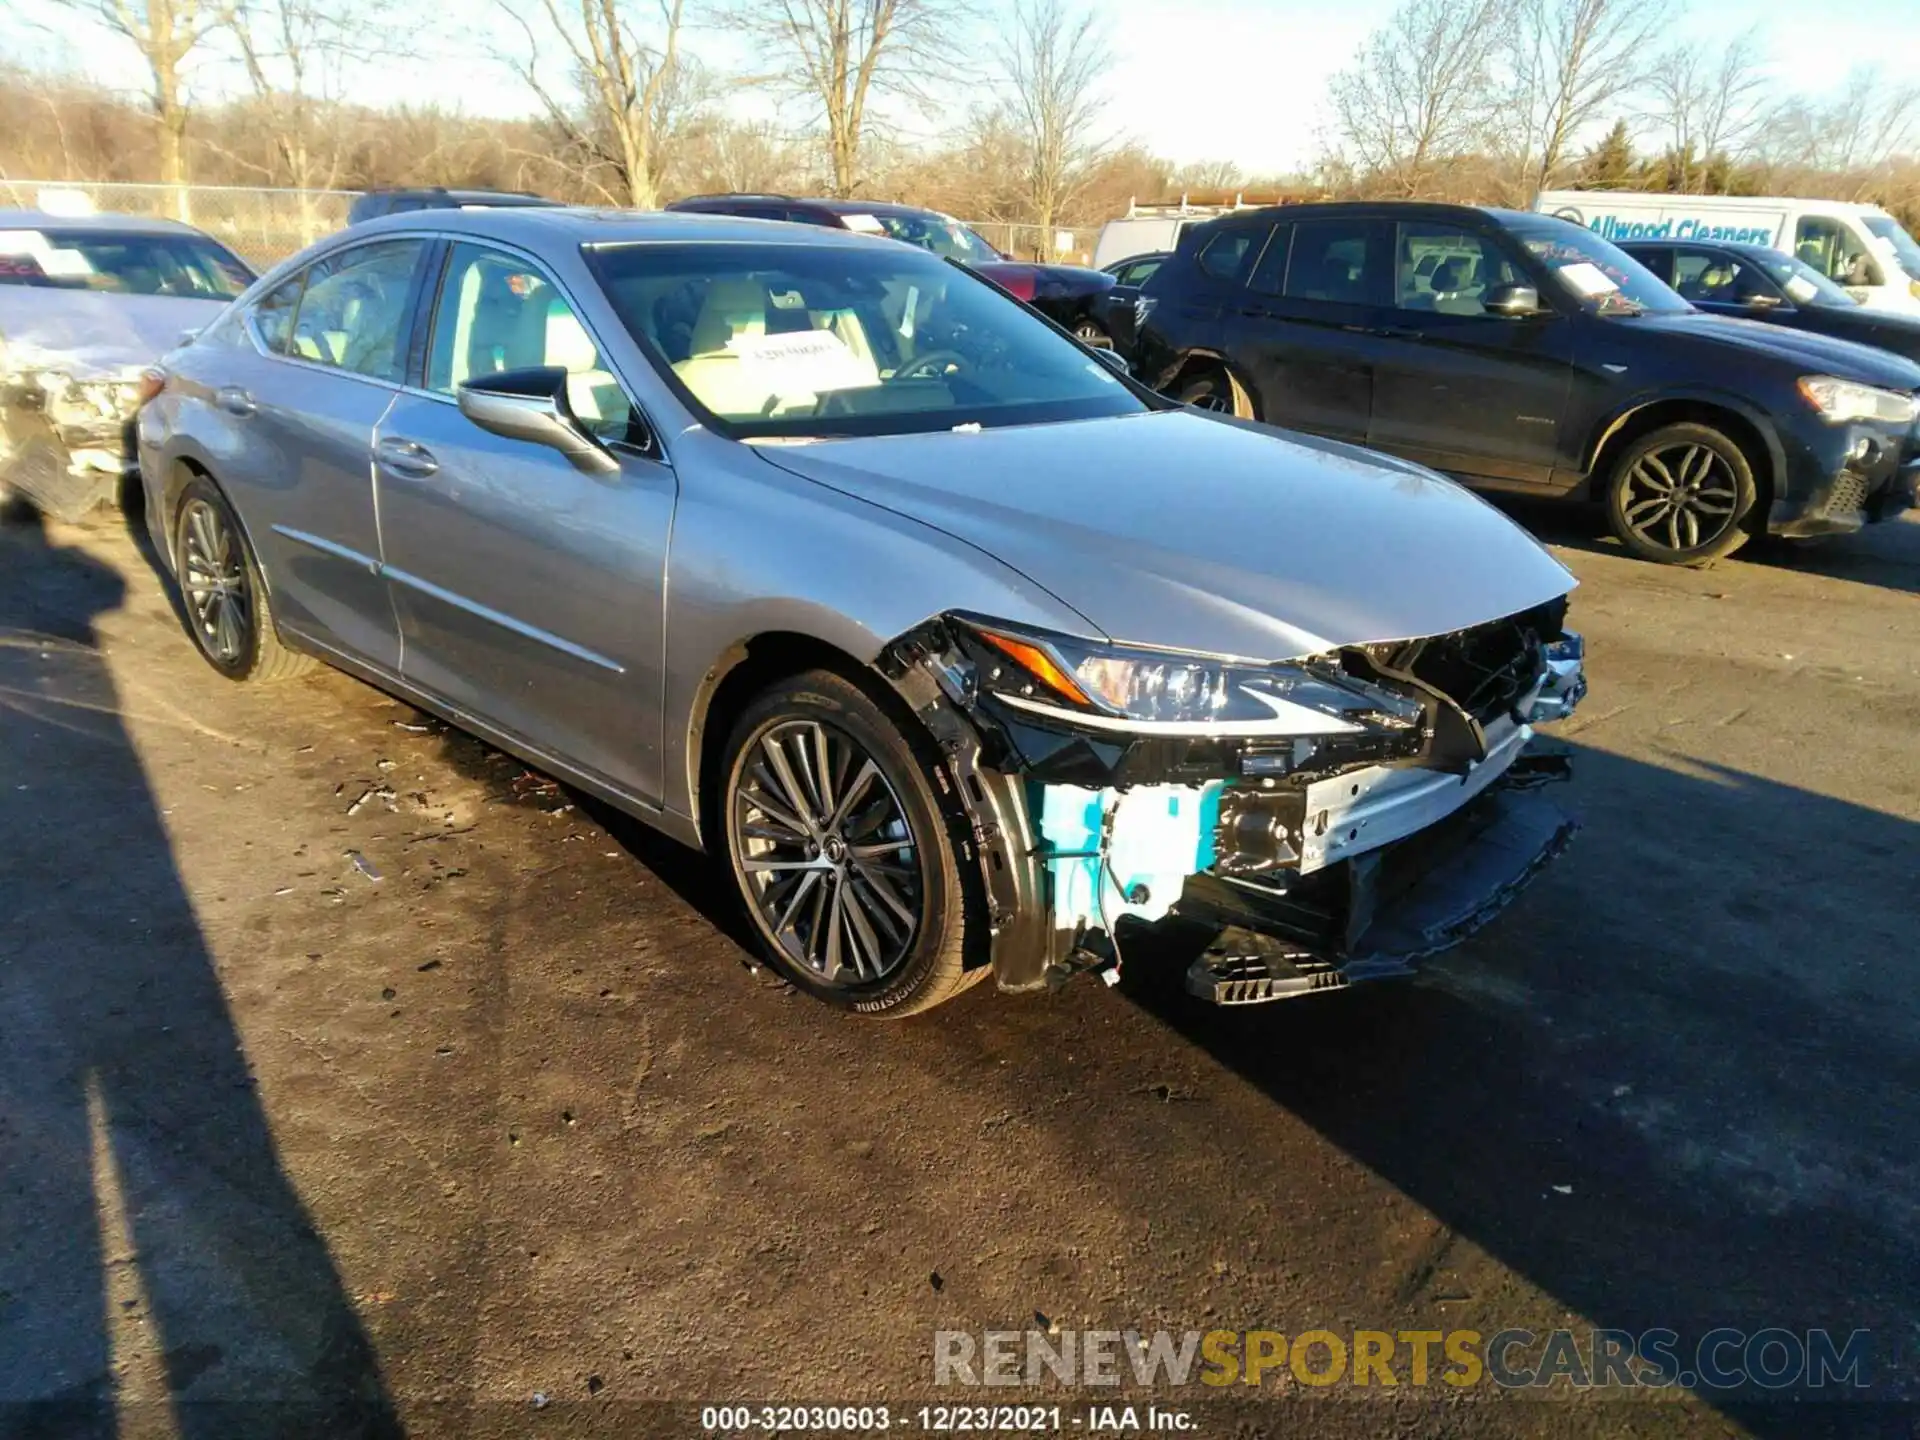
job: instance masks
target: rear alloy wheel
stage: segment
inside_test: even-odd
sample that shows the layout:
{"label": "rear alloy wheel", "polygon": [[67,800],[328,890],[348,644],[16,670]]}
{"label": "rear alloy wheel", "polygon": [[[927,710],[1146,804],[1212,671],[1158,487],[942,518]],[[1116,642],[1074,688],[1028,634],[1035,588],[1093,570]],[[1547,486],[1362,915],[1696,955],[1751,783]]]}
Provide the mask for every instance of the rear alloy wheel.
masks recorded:
{"label": "rear alloy wheel", "polygon": [[1085,345],[1101,348],[1111,348],[1112,340],[1104,328],[1090,319],[1083,319],[1074,326],[1073,335]]}
{"label": "rear alloy wheel", "polygon": [[1664,427],[1636,440],[1617,458],[1608,483],[1607,504],[1613,531],[1637,556],[1664,563],[1699,565],[1731,554],[1749,539],[1747,525],[1757,494],[1751,469],[1743,452],[1724,434],[1703,424],[1685,423]]}
{"label": "rear alloy wheel", "polygon": [[859,687],[830,671],[815,671],[776,683],[747,708],[729,740],[724,798],[726,844],[735,878],[770,960],[793,983],[827,1002],[863,1013],[901,1016],[932,1008],[986,973],[964,970],[967,897],[951,827],[927,778],[927,764],[896,722]]}
{"label": "rear alloy wheel", "polygon": [[1251,403],[1244,390],[1225,369],[1214,368],[1197,373],[1181,383],[1173,396],[1179,403],[1199,409],[1250,419],[1253,415]]}
{"label": "rear alloy wheel", "polygon": [[273,624],[266,592],[254,556],[227,501],[212,482],[201,476],[188,483],[175,511],[174,552],[184,620],[202,656],[221,674],[232,680],[273,680],[291,677],[312,668],[313,661],[281,645]]}

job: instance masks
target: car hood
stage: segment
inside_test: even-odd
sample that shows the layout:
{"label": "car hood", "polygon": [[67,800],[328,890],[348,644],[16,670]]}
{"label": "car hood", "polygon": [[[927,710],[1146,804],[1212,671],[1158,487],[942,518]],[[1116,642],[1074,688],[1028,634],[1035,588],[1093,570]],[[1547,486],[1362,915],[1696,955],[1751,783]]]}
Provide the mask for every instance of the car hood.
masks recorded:
{"label": "car hood", "polygon": [[1896,355],[1850,340],[1761,321],[1700,313],[1672,315],[1644,315],[1619,322],[1671,336],[1677,339],[1736,349],[1749,354],[1764,353],[1801,368],[1803,373],[1822,373],[1879,386],[1907,390],[1920,389],[1920,368]]}
{"label": "car hood", "polygon": [[7,370],[52,369],[81,378],[114,375],[151,364],[179,344],[183,330],[206,326],[229,302],[188,297],[119,294],[23,286],[0,287],[0,362]]}
{"label": "car hood", "polygon": [[1862,307],[1823,306],[1810,308],[1802,312],[1809,326],[1823,333],[1890,350],[1910,360],[1920,360],[1920,319]]}
{"label": "car hood", "polygon": [[1477,496],[1423,468],[1348,447],[1185,411],[1163,411],[1101,420],[758,447],[763,458],[787,471],[914,518],[980,548],[1045,588],[1112,640],[1259,660],[1291,659],[1346,645],[1447,633],[1516,613],[1564,595],[1577,582],[1539,543]]}

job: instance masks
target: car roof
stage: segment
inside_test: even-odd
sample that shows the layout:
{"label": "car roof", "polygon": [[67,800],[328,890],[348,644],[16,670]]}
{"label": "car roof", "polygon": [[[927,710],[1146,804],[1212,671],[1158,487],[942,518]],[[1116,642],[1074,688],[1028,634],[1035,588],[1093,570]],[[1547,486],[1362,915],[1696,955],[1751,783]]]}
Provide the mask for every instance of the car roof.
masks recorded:
{"label": "car roof", "polygon": [[343,234],[358,239],[375,234],[426,229],[492,238],[534,247],[542,243],[585,246],[646,242],[718,243],[751,241],[770,244],[827,245],[881,245],[893,253],[895,242],[850,231],[790,225],[775,221],[699,211],[643,211],[578,207],[501,207],[482,209],[439,209],[387,215],[364,221]]}
{"label": "car roof", "polygon": [[365,198],[427,198],[447,201],[453,204],[485,204],[500,207],[559,207],[566,203],[530,193],[479,189],[451,189],[443,187],[424,186],[371,189],[361,193]]}
{"label": "car roof", "polygon": [[874,200],[795,196],[772,193],[737,192],[690,196],[675,202],[669,208],[724,205],[729,203],[776,204],[809,207],[840,216],[853,214],[923,216],[950,219],[946,214],[928,207]]}
{"label": "car roof", "polygon": [[117,233],[205,235],[203,231],[184,223],[166,218],[105,213],[70,215],[27,209],[0,209],[0,229],[27,229],[65,231],[108,231]]}

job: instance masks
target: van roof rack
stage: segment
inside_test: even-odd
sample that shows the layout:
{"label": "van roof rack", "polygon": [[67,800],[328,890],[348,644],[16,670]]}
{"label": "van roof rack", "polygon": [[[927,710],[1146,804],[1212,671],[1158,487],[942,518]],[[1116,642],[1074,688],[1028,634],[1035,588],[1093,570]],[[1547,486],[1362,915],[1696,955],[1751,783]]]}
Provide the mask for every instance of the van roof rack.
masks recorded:
{"label": "van roof rack", "polygon": [[1319,193],[1306,191],[1281,191],[1251,192],[1244,190],[1185,191],[1176,199],[1162,199],[1146,203],[1130,198],[1127,218],[1147,218],[1184,215],[1225,213],[1240,209],[1304,203],[1320,198]]}

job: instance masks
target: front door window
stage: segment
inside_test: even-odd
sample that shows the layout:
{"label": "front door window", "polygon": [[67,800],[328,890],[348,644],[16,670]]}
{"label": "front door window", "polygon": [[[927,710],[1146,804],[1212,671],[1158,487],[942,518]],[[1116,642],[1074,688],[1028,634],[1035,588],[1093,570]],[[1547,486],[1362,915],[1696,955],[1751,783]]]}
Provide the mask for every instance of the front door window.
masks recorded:
{"label": "front door window", "polygon": [[461,384],[498,372],[553,366],[567,371],[567,396],[575,418],[602,440],[612,442],[627,439],[632,411],[623,389],[606,366],[594,342],[556,286],[536,265],[511,253],[462,242],[453,247],[438,302],[426,374],[426,388],[452,396]]}

